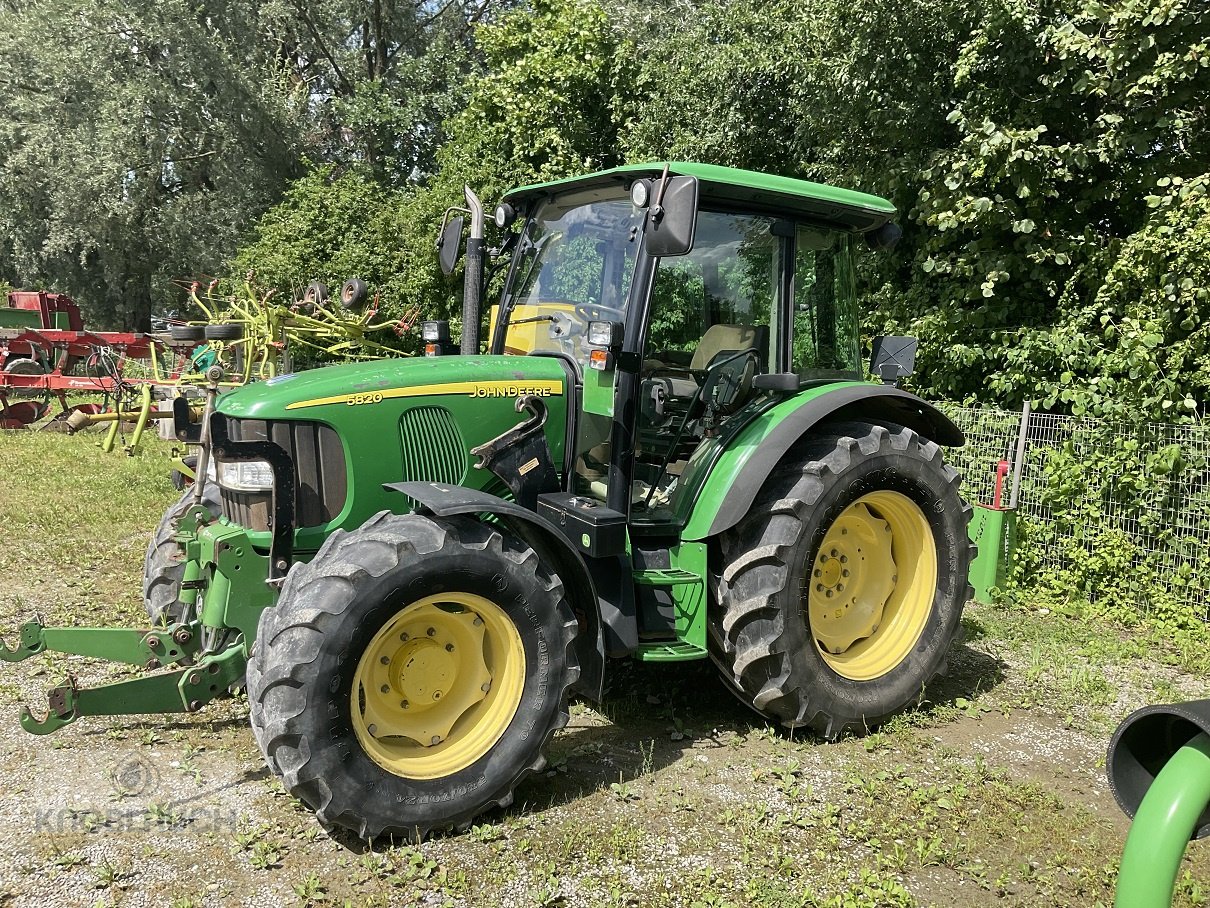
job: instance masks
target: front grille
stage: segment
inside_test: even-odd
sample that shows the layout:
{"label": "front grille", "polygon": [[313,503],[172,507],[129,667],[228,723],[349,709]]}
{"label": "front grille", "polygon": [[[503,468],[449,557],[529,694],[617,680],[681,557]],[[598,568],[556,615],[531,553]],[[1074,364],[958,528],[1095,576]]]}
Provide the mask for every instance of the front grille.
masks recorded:
{"label": "front grille", "polygon": [[[232,441],[270,440],[283,448],[292,459],[295,470],[295,524],[297,528],[320,526],[329,522],[342,511],[347,497],[347,481],[344,451],[337,432],[326,425],[310,422],[227,419],[228,432]],[[229,520],[250,530],[261,531],[271,529],[271,494],[236,492],[221,488],[223,513]]]}
{"label": "front grille", "polygon": [[403,476],[406,481],[421,481],[458,485],[465,477],[468,466],[468,455],[459,429],[451,413],[446,408],[429,406],[414,408],[405,412],[400,421],[403,461]]}

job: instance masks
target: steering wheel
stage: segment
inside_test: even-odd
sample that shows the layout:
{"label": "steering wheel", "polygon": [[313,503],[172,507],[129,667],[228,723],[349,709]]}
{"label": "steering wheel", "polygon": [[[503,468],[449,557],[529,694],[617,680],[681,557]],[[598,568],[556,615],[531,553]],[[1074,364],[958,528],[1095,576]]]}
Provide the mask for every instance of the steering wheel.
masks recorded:
{"label": "steering wheel", "polygon": [[625,320],[625,311],[621,309],[595,304],[575,303],[574,308],[575,314],[585,323],[593,321],[615,321],[619,322]]}

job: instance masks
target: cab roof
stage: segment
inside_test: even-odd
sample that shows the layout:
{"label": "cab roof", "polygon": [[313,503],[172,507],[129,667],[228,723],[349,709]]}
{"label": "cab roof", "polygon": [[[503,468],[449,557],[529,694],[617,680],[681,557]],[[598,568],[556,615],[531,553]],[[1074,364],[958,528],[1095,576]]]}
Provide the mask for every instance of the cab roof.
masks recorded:
{"label": "cab roof", "polygon": [[[699,179],[701,201],[759,210],[773,214],[796,215],[828,225],[863,233],[878,228],[893,218],[897,210],[888,200],[870,194],[783,176],[715,165],[689,162],[668,162],[669,172],[674,175],[692,176]],[[624,188],[638,178],[660,177],[665,165],[663,161],[623,166],[566,179],[524,186],[510,190],[504,199],[515,205],[524,205],[548,195],[566,190],[600,188],[615,184]]]}

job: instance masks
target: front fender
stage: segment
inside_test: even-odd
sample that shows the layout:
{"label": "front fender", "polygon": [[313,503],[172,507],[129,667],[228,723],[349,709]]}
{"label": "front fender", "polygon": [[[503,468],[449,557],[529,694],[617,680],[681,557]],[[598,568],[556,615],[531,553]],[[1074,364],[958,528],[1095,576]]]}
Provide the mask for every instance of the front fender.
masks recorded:
{"label": "front fender", "polygon": [[747,513],[765,481],[792,446],[824,420],[840,418],[903,425],[941,445],[960,446],[966,441],[962,432],[942,411],[915,395],[891,386],[868,383],[853,383],[823,388],[787,400],[760,415],[729,444],[713,466],[681,535],[684,541],[696,541],[714,536],[736,525]]}
{"label": "front fender", "polygon": [[486,492],[460,486],[426,482],[384,483],[383,489],[401,493],[420,505],[425,511],[440,517],[474,514],[489,514],[495,517],[515,535],[536,550],[544,564],[552,565],[565,587],[569,600],[586,625],[584,632],[577,636],[575,645],[580,667],[580,676],[573,689],[598,702],[602,697],[605,655],[599,601],[594,583],[580,554],[555,525],[534,512]]}

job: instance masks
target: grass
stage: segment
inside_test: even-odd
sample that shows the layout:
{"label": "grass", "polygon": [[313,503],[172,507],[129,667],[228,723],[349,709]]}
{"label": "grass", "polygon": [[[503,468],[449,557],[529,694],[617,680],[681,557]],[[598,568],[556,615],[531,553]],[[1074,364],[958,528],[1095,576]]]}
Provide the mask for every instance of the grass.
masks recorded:
{"label": "grass", "polygon": [[[215,906],[238,900],[287,905],[719,906],[865,908],[920,906],[1110,905],[1126,825],[1104,782],[1103,749],[1117,721],[1141,704],[1206,696],[1210,639],[1142,627],[1125,629],[1017,606],[972,606],[964,619],[965,641],[952,654],[949,674],[923,710],[901,716],[869,737],[830,745],[770,728],[748,713],[717,683],[710,665],[612,665],[604,704],[573,704],[571,725],[553,741],[547,772],[521,782],[513,809],[486,814],[464,835],[434,838],[417,846],[359,843],[327,833],[265,773],[238,701],[217,704],[196,716],[84,720],[49,739],[26,736],[12,722],[0,731],[0,770],[21,799],[0,821],[13,872],[0,880],[6,905],[93,904],[101,891],[114,903],[137,896],[156,904]],[[102,455],[90,438],[28,433],[0,433],[0,524],[8,531],[0,555],[0,628],[7,636],[35,610],[56,622],[135,626],[141,619],[140,573],[146,534],[177,495],[168,482],[168,446],[150,438],[137,456]],[[0,694],[9,704],[55,682],[63,666],[47,658],[7,667],[0,677]],[[1198,842],[1187,851],[1176,905],[1209,905],[1210,846]],[[137,753],[158,769],[158,788],[124,800],[105,774]],[[56,812],[64,803],[64,829],[45,829],[37,811]]]}

